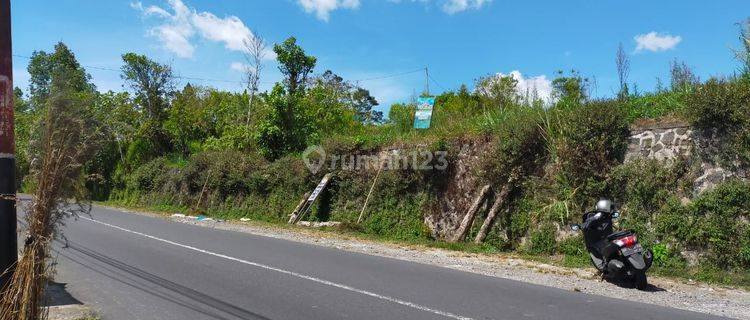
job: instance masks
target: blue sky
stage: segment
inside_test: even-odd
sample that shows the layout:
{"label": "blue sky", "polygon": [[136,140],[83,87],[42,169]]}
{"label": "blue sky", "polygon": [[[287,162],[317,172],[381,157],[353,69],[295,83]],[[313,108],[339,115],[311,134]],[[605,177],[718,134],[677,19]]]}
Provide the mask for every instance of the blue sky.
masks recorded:
{"label": "blue sky", "polygon": [[[50,50],[56,41],[63,41],[74,50],[80,62],[86,66],[120,69],[120,54],[131,51],[141,53],[173,66],[178,75],[205,79],[190,82],[232,90],[241,90],[242,73],[236,70],[243,59],[240,38],[257,34],[274,44],[293,34],[308,53],[318,57],[317,73],[330,69],[350,81],[377,78],[428,67],[435,81],[430,84],[433,93],[457,88],[463,83],[471,85],[478,76],[513,72],[523,84],[543,91],[557,70],[575,69],[596,81],[593,95],[612,96],[617,87],[614,57],[618,44],[622,42],[631,59],[630,80],[643,90],[653,89],[657,77],[668,83],[669,62],[676,58],[687,63],[702,78],[733,73],[739,67],[730,50],[739,46],[737,24],[750,16],[750,4],[745,0],[699,1],[603,1],[398,0],[233,0],[219,1],[197,0],[119,0],[97,1],[69,0],[13,0],[12,4],[14,43],[14,54],[27,57],[35,50]],[[406,100],[424,88],[424,74],[416,72],[407,75],[359,82],[361,86],[370,89],[385,109],[393,102]],[[95,82],[101,90],[123,90],[118,72],[89,68]],[[26,89],[28,82],[25,57],[14,57],[15,85]],[[281,78],[274,61],[268,59],[262,79],[265,88]]]}

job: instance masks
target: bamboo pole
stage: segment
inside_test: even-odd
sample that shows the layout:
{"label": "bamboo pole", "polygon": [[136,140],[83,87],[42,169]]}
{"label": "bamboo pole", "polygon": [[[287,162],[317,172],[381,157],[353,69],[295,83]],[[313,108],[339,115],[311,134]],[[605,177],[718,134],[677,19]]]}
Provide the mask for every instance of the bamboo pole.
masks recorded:
{"label": "bamboo pole", "polygon": [[384,161],[379,162],[379,167],[367,196],[364,204],[357,221],[357,225],[361,223],[365,217],[364,215],[371,196],[374,190],[376,184],[384,166]]}
{"label": "bamboo pole", "polygon": [[292,213],[288,222],[288,224],[292,224],[296,223],[299,215],[302,208],[306,203],[311,194],[311,192],[307,192],[303,195],[302,199],[296,207]]}

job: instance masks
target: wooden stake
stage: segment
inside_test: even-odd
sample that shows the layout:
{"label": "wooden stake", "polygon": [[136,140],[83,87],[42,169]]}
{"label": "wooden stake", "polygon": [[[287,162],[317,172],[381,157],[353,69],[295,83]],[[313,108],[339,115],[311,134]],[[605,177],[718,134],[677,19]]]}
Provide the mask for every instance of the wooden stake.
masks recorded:
{"label": "wooden stake", "polygon": [[315,188],[312,193],[308,193],[301,208],[299,208],[299,212],[297,212],[297,216],[290,220],[291,224],[295,224],[301,220],[306,214],[310,209],[319,196],[325,189],[328,185],[330,181],[333,177],[333,173],[329,173],[324,176],[319,184]]}
{"label": "wooden stake", "polygon": [[477,244],[481,244],[485,239],[491,228],[500,209],[504,203],[508,195],[509,191],[508,187],[506,184],[501,191],[497,196],[481,228],[474,241]]}
{"label": "wooden stake", "polygon": [[455,242],[463,241],[467,235],[470,230],[476,215],[480,207],[487,197],[491,189],[491,185],[485,185],[481,190],[479,194],[475,199],[472,205],[464,217],[452,241]]}
{"label": "wooden stake", "polygon": [[300,211],[306,203],[312,192],[308,192],[303,195],[303,196],[301,200],[292,213],[288,222],[290,224],[295,224],[299,215]]}
{"label": "wooden stake", "polygon": [[371,187],[369,191],[364,204],[357,221],[357,225],[361,223],[365,217],[364,215],[370,198],[374,190],[374,188],[376,184],[380,174],[384,166],[384,161],[381,161],[379,164],[378,172],[377,172]]}
{"label": "wooden stake", "polygon": [[203,196],[209,180],[213,171],[209,171],[206,179],[202,188],[198,201],[193,210],[193,211],[197,212],[197,211],[200,206],[202,202]]}

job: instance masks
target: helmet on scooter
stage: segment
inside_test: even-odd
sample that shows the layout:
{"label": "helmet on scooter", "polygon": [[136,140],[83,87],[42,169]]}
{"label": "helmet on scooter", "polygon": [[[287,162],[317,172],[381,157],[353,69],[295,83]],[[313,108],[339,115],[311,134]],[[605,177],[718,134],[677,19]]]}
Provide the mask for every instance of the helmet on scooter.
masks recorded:
{"label": "helmet on scooter", "polygon": [[608,199],[602,199],[597,202],[596,206],[596,210],[597,212],[610,213],[610,214],[615,212],[616,211],[616,207],[614,202]]}

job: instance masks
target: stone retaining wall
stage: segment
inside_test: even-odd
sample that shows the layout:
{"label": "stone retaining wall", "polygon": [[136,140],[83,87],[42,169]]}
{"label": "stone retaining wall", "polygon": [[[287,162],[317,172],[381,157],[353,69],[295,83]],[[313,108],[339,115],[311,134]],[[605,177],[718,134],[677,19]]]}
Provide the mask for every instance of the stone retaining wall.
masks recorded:
{"label": "stone retaining wall", "polygon": [[[713,149],[717,142],[715,137],[708,137],[700,134],[686,123],[678,122],[670,122],[632,127],[629,146],[625,158],[625,163],[638,159],[654,159],[669,162],[681,157],[686,157],[690,159],[701,159],[699,175],[694,182],[694,194],[699,194],[733,177],[745,178],[744,174],[733,172],[722,167],[714,161],[706,160],[711,154]],[[694,153],[704,156],[698,157],[693,157]]]}

